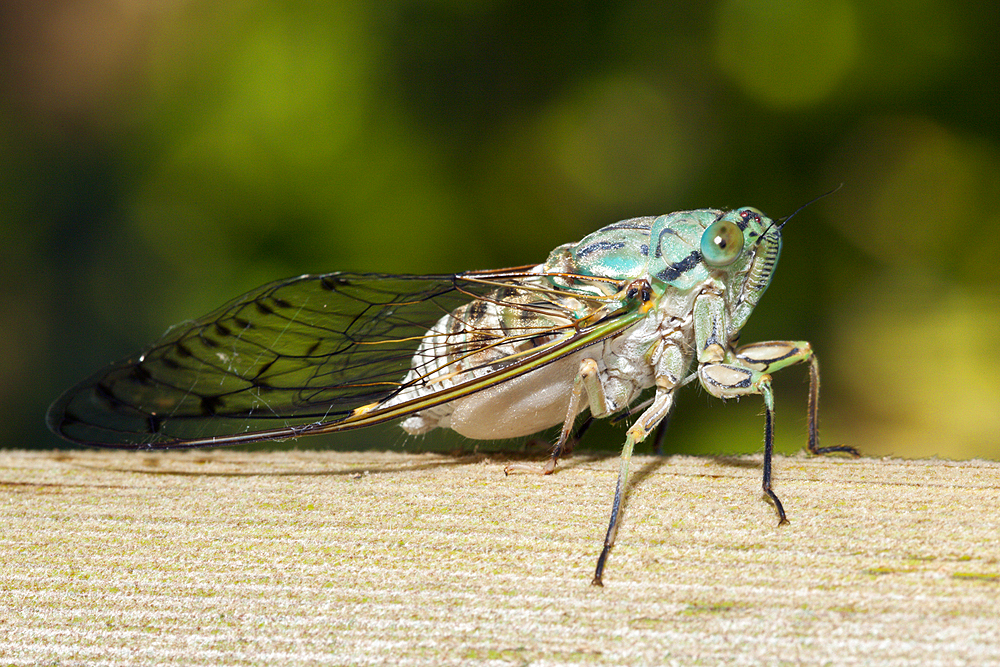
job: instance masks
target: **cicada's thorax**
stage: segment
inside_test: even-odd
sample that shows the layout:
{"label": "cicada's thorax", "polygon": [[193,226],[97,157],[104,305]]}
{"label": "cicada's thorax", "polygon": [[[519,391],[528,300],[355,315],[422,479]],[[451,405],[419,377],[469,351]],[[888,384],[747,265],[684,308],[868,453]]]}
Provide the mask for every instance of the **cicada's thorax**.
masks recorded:
{"label": "cicada's thorax", "polygon": [[[637,218],[616,223],[587,236],[578,243],[561,246],[552,253],[546,266],[552,269],[627,280],[642,277],[649,280],[656,295],[657,326],[663,339],[694,348],[693,316],[694,305],[699,296],[709,293],[720,295],[725,303],[725,322],[720,333],[727,343],[734,341],[767,287],[780,251],[780,229],[754,208],[743,208],[727,212],[713,209],[683,211],[657,217]],[[738,237],[731,240],[740,247],[731,257],[717,257],[718,251],[712,243],[715,229],[727,228],[738,230]]]}
{"label": "cicada's thorax", "polygon": [[[666,373],[668,383],[677,384],[695,354],[694,303],[706,291],[726,295],[727,311],[726,338],[734,339],[765,287],[777,256],[777,245],[765,263],[757,261],[762,216],[752,209],[729,212],[701,210],[625,220],[600,229],[578,242],[557,247],[523,284],[530,289],[507,288],[463,306],[442,317],[428,333],[413,358],[412,367],[403,382],[408,388],[391,401],[396,403],[428,395],[516,363],[532,350],[572,331],[574,321],[592,314],[585,302],[567,294],[611,296],[614,286],[645,278],[653,290],[653,305],[642,319],[602,341],[580,349],[549,364],[460,399],[417,412],[402,423],[404,429],[413,434],[447,426],[467,437],[485,439],[521,437],[565,421],[572,386],[583,358],[596,360],[605,404],[589,407],[598,418],[625,408]],[[707,265],[700,245],[708,227],[724,216],[732,216],[745,234],[749,250],[723,269]],[[602,279],[588,283],[586,276]]]}

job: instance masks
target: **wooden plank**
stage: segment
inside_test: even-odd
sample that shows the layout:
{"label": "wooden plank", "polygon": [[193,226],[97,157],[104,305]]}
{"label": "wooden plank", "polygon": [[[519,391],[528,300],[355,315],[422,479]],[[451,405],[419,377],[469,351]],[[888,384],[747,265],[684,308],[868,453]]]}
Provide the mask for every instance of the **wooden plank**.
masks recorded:
{"label": "wooden plank", "polygon": [[589,585],[606,524],[617,466],[615,458],[572,458],[553,477],[503,476],[503,460],[381,453],[270,452],[0,452],[0,479],[4,532],[0,542],[0,654],[3,664],[433,665],[710,663],[1000,664],[1000,463],[783,457],[775,461],[776,488],[792,523],[780,528],[760,492],[760,459],[637,458],[635,483],[602,589]]}

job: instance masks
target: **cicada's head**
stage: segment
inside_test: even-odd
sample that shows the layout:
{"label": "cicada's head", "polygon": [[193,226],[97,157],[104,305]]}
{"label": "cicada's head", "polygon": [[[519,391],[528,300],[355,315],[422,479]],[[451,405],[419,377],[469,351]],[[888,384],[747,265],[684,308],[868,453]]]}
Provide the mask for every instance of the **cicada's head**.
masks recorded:
{"label": "cicada's head", "polygon": [[[769,285],[780,254],[781,246],[781,226],[753,208],[743,208],[730,213],[738,216],[737,224],[746,223],[741,229],[744,238],[743,267],[737,271],[730,271],[731,281],[729,292],[732,296],[729,300],[731,319],[731,325],[737,329],[743,326]],[[711,245],[715,244],[715,237],[711,237],[707,229],[702,243]]]}
{"label": "cicada's head", "polygon": [[781,246],[780,227],[756,209],[747,207],[727,212],[709,209],[679,212],[658,217],[651,226],[648,272],[652,278],[684,292],[710,282],[722,287],[729,305],[731,329],[737,330],[742,327],[769,284],[779,255]]}

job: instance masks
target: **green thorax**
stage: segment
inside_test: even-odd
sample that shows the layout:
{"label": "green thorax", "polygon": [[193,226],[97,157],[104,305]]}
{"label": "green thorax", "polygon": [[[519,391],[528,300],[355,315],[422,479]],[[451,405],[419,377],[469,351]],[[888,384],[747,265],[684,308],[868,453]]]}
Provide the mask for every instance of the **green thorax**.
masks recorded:
{"label": "green thorax", "polygon": [[730,211],[707,209],[677,212],[657,217],[648,216],[621,221],[600,229],[574,244],[566,244],[555,249],[544,266],[544,273],[569,273],[625,280],[647,278],[657,294],[684,294],[705,288],[720,290],[725,294],[730,316],[730,328],[735,331],[742,327],[769,284],[780,252],[780,227],[755,209],[747,207]]}

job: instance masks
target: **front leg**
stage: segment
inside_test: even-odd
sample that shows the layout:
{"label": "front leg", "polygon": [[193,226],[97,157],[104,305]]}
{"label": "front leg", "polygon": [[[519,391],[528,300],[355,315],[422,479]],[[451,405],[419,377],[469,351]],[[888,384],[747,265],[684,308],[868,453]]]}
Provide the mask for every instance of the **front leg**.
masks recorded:
{"label": "front leg", "polygon": [[729,363],[724,363],[725,355],[720,351],[712,350],[713,355],[719,353],[720,361],[708,360],[700,363],[698,373],[702,385],[715,396],[723,399],[751,394],[761,394],[765,404],[765,440],[762,488],[764,493],[773,504],[779,516],[779,526],[788,523],[782,503],[772,489],[771,475],[771,465],[773,450],[774,403],[770,375],[742,365],[735,360]]}
{"label": "front leg", "polygon": [[786,514],[780,501],[772,488],[771,462],[773,452],[774,404],[770,373],[790,365],[806,362],[810,362],[810,385],[808,411],[809,431],[808,450],[815,455],[842,451],[858,457],[856,449],[847,446],[819,447],[817,418],[819,381],[818,362],[808,342],[773,341],[746,345],[734,351],[725,352],[719,345],[708,345],[702,352],[698,372],[702,385],[712,394],[722,399],[752,394],[761,394],[765,404],[765,444],[762,487],[765,494],[773,503],[779,516],[779,525],[787,523]]}
{"label": "front leg", "polygon": [[764,373],[770,373],[790,365],[808,361],[810,365],[810,378],[808,404],[808,451],[816,455],[834,453],[847,453],[855,457],[860,456],[855,448],[843,445],[823,447],[819,447],[818,418],[818,401],[820,381],[818,360],[809,343],[804,341],[772,341],[749,344],[735,350],[735,357],[746,366]]}

